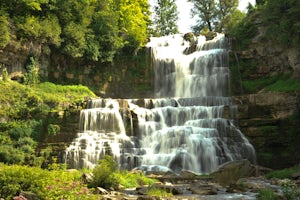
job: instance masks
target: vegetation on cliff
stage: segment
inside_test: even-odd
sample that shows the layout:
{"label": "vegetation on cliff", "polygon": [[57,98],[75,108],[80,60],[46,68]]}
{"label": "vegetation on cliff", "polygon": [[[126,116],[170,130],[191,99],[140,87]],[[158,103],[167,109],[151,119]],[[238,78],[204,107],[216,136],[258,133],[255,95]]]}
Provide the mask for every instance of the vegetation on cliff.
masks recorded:
{"label": "vegetation on cliff", "polygon": [[9,80],[5,81],[0,81],[0,122],[0,162],[11,164],[24,164],[37,166],[41,166],[44,160],[49,158],[49,154],[45,150],[41,152],[36,152],[36,149],[41,138],[49,134],[56,134],[60,129],[58,125],[49,121],[49,114],[55,112],[73,109],[74,108],[84,101],[84,97],[94,97],[95,95],[86,87],[80,85],[76,86],[62,86],[47,82],[33,85],[23,85],[14,81]]}
{"label": "vegetation on cliff", "polygon": [[131,0],[127,1],[111,0],[100,1],[90,0],[81,0],[77,1],[67,0],[59,0],[55,1],[47,0],[37,0],[33,1],[21,0],[18,1],[4,0],[0,2],[0,23],[1,27],[0,36],[0,48],[4,48],[13,40],[17,42],[21,42],[26,41],[30,42],[35,41],[43,45],[43,51],[48,52],[55,47],[62,53],[69,55],[75,58],[84,58],[89,60],[100,61],[111,61],[116,54],[125,51],[128,53],[132,53],[137,49],[144,45],[147,40],[148,34],[148,26],[150,22],[150,15],[149,6],[147,0]]}
{"label": "vegetation on cliff", "polygon": [[9,200],[16,196],[24,194],[31,196],[35,199],[90,199],[99,199],[99,195],[94,194],[95,188],[101,186],[105,188],[115,187],[117,189],[121,185],[126,188],[130,188],[145,185],[152,185],[156,180],[148,178],[145,175],[136,173],[136,174],[120,171],[117,170],[117,165],[110,156],[106,156],[92,172],[93,184],[87,184],[82,177],[83,171],[79,171],[75,170],[67,171],[64,165],[54,163],[50,165],[46,169],[42,169],[39,167],[34,167],[15,165],[5,165],[0,163],[0,197],[4,197],[5,199]]}
{"label": "vegetation on cliff", "polygon": [[[300,42],[300,2],[297,0],[290,0],[286,1],[276,0],[268,0],[260,3],[254,7],[249,3],[247,16],[236,26],[228,32],[230,36],[235,38],[238,42],[243,44],[247,41],[255,36],[258,26],[266,27],[266,31],[263,39],[272,41],[276,44],[278,43],[281,45],[291,47],[295,47],[299,46]],[[245,48],[246,46],[242,46]]]}
{"label": "vegetation on cliff", "polygon": [[232,90],[234,94],[256,93],[262,90],[267,91],[274,91],[287,92],[300,90],[300,81],[298,77],[297,66],[299,61],[296,59],[299,55],[295,52],[299,51],[300,37],[299,30],[300,6],[299,1],[295,0],[284,1],[276,0],[269,0],[267,1],[256,1],[259,3],[254,7],[249,4],[247,15],[236,25],[229,29],[228,33],[229,37],[233,38],[233,50],[238,53],[232,59],[231,67],[232,75]]}

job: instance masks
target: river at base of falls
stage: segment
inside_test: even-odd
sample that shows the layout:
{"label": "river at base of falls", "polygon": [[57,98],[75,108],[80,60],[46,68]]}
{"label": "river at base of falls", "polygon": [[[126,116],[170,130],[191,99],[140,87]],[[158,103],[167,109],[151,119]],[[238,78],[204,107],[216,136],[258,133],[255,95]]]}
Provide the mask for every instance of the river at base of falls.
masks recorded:
{"label": "river at base of falls", "polygon": [[197,42],[197,47],[195,52],[187,55],[184,53],[189,46],[184,40],[182,34],[160,38],[152,38],[148,46],[152,49],[153,66],[155,74],[155,99],[91,99],[88,103],[88,108],[81,111],[79,126],[80,132],[72,143],[66,150],[66,162],[70,168],[91,168],[106,154],[112,155],[118,162],[121,168],[128,169],[138,168],[147,171],[169,171],[179,172],[183,170],[189,170],[200,173],[210,173],[223,163],[234,160],[247,159],[255,163],[255,150],[238,128],[235,120],[236,108],[230,97],[226,97],[229,92],[229,82],[230,72],[228,66],[228,42],[223,35],[218,35],[214,40],[205,41],[204,37],[195,38]]}

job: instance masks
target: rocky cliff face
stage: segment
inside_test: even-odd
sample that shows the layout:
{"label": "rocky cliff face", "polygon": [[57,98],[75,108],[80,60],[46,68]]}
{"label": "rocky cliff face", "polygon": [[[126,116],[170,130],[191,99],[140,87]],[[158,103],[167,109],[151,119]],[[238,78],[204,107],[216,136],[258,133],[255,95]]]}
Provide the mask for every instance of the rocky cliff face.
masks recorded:
{"label": "rocky cliff face", "polygon": [[[293,72],[293,78],[300,78],[300,47],[285,47],[268,40],[265,35],[267,28],[263,26],[260,17],[257,17],[254,22],[257,28],[257,33],[255,37],[251,40],[250,44],[246,50],[240,51],[236,51],[238,59],[242,61],[250,61],[254,65],[250,75],[251,78],[257,78],[268,75],[273,75],[274,73],[289,72]],[[235,41],[233,41],[233,49],[235,49]]]}
{"label": "rocky cliff face", "polygon": [[233,41],[233,50],[231,54],[231,66],[236,66],[232,68],[235,77],[232,77],[232,90],[239,112],[238,119],[241,130],[250,140],[255,147],[257,154],[258,164],[273,168],[279,168],[286,167],[300,163],[300,148],[296,141],[300,141],[300,130],[298,127],[300,115],[300,95],[299,91],[287,92],[268,92],[262,89],[268,85],[261,85],[256,90],[257,94],[246,94],[241,81],[246,81],[250,83],[262,78],[269,77],[273,77],[279,74],[290,74],[290,79],[296,79],[300,78],[300,49],[295,47],[291,48],[287,48],[271,42],[265,36],[266,28],[261,24],[259,17],[255,22],[258,28],[257,35],[251,41],[249,46],[246,50],[238,51],[235,50],[235,41]]}
{"label": "rocky cliff face", "polygon": [[252,94],[239,96],[234,96],[235,103],[238,105],[238,123],[242,131],[254,146],[256,148],[258,164],[272,168],[281,168],[291,166],[300,163],[300,148],[298,142],[300,139],[300,127],[296,124],[300,124],[300,92],[282,93],[275,92],[271,93]]}

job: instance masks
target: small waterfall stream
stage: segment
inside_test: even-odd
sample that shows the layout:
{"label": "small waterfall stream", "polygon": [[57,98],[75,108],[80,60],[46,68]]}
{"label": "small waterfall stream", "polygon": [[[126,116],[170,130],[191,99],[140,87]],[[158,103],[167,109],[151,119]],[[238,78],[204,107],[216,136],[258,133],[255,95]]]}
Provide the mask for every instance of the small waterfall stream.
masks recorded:
{"label": "small waterfall stream", "polygon": [[255,163],[255,152],[252,146],[235,125],[234,120],[236,112],[236,107],[228,96],[230,72],[228,66],[228,40],[220,34],[212,40],[206,41],[202,35],[197,38],[196,52],[187,55],[183,53],[189,47],[189,43],[183,40],[183,35],[176,35],[158,38],[152,38],[148,46],[152,50],[153,66],[155,73],[155,99],[93,99],[89,101],[88,109],[82,110],[80,118],[80,132],[75,140],[66,150],[66,161],[69,167],[78,168],[93,167],[104,154],[112,154],[123,169],[139,168],[146,171],[164,171],[171,170],[177,172],[183,170],[190,170],[201,173],[209,173],[225,162],[240,159],[248,159]]}

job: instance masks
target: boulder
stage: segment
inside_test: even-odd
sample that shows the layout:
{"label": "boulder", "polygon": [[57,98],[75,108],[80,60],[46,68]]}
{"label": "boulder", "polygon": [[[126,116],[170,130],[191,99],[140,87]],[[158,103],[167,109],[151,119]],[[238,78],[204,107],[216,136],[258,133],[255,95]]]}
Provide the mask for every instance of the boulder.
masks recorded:
{"label": "boulder", "polygon": [[94,177],[93,173],[84,173],[81,178],[84,183],[87,184],[92,183],[94,179]]}
{"label": "boulder", "polygon": [[217,194],[218,189],[217,188],[217,187],[212,184],[195,184],[191,185],[191,186],[189,190],[193,193],[191,194],[206,195],[213,195]]}
{"label": "boulder", "polygon": [[109,194],[109,192],[103,188],[99,187],[97,187],[96,189],[95,187],[94,194],[98,194],[105,195]]}
{"label": "boulder", "polygon": [[291,177],[293,180],[297,180],[300,179],[300,171],[299,171],[297,172],[296,172],[292,174],[291,173]]}
{"label": "boulder", "polygon": [[257,176],[258,172],[257,171],[257,167],[251,164],[249,160],[243,159],[244,160],[240,160],[227,162],[220,166],[219,167],[216,171],[215,171],[210,175],[212,176],[214,181],[218,182],[219,184],[223,186],[227,186],[233,184],[234,184],[241,178]]}

